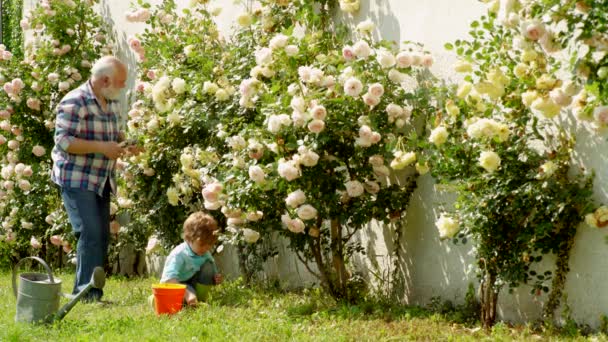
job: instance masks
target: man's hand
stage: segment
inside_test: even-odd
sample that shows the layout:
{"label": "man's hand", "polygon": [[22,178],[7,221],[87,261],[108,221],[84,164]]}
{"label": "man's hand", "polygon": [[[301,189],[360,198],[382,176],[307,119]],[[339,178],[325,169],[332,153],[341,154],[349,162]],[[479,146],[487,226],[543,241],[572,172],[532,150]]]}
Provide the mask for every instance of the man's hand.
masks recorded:
{"label": "man's hand", "polygon": [[102,153],[108,158],[113,160],[117,159],[123,155],[125,151],[119,144],[119,143],[113,141],[103,142],[103,148]]}
{"label": "man's hand", "polygon": [[214,284],[217,285],[221,284],[223,281],[223,277],[220,273],[214,275]]}

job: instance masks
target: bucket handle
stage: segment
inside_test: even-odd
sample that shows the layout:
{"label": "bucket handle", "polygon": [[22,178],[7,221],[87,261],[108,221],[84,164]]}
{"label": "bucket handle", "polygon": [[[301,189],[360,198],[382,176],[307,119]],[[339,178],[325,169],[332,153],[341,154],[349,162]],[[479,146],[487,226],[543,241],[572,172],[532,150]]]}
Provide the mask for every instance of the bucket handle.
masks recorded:
{"label": "bucket handle", "polygon": [[12,278],[12,283],[14,296],[17,297],[17,287],[16,285],[17,271],[20,265],[23,261],[27,259],[31,259],[39,262],[46,270],[48,274],[50,282],[53,283],[55,282],[50,268],[46,262],[42,259],[38,257],[33,256],[31,257],[26,257],[22,259],[17,263],[13,269]]}

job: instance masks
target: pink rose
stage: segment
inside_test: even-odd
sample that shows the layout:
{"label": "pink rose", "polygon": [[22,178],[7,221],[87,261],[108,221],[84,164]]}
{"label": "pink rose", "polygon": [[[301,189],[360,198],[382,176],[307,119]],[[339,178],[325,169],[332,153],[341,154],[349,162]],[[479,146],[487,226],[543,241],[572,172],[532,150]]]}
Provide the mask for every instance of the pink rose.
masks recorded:
{"label": "pink rose", "polygon": [[36,238],[32,236],[30,242],[30,246],[31,244],[32,248],[37,249],[41,248],[42,245],[41,244]]}
{"label": "pink rose", "polygon": [[32,153],[37,157],[42,157],[46,152],[45,148],[43,146],[37,145],[32,148]]}
{"label": "pink rose", "polygon": [[70,253],[72,250],[71,245],[66,241],[64,241],[63,244],[62,248],[65,253]]}
{"label": "pink rose", "polygon": [[355,55],[352,49],[353,48],[349,46],[345,46],[342,50],[342,54],[344,59],[348,61],[353,60],[355,57]]}
{"label": "pink rose", "polygon": [[397,67],[402,68],[410,67],[413,63],[413,58],[410,53],[403,51],[396,56],[396,61]]}
{"label": "pink rose", "polygon": [[373,95],[369,93],[365,93],[362,98],[365,104],[371,107],[378,105],[380,101],[380,98]]}
{"label": "pink rose", "polygon": [[60,235],[54,235],[50,237],[50,242],[55,246],[61,246],[63,243],[63,241]]}
{"label": "pink rose", "polygon": [[8,119],[10,117],[10,113],[6,110],[0,110],[0,118],[3,119]]}
{"label": "pink rose", "polygon": [[434,61],[432,55],[428,54],[426,54],[422,56],[422,59],[421,64],[427,68],[432,66]]}
{"label": "pink rose", "polygon": [[27,107],[34,110],[39,111],[40,111],[40,104],[41,106],[40,100],[32,98],[28,98],[26,102]]}
{"label": "pink rose", "polygon": [[368,93],[374,96],[375,97],[381,97],[384,93],[384,87],[379,83],[373,83],[375,84],[371,84],[368,89]]}
{"label": "pink rose", "polygon": [[8,82],[4,84],[3,89],[9,95],[13,93],[14,89],[13,90],[13,85],[10,83]]}
{"label": "pink rose", "polygon": [[112,220],[110,224],[110,232],[115,235],[119,233],[120,228],[120,224],[116,220]]}
{"label": "pink rose", "polygon": [[608,125],[608,106],[599,106],[594,109],[594,117],[597,122],[601,125]]}
{"label": "pink rose", "polygon": [[315,119],[308,123],[308,128],[312,133],[316,133],[317,134],[323,131],[325,127],[325,122],[321,120]]}
{"label": "pink rose", "polygon": [[320,120],[324,120],[325,118],[327,113],[325,107],[321,105],[316,105],[318,106],[313,107],[311,111],[311,114],[314,119]]}

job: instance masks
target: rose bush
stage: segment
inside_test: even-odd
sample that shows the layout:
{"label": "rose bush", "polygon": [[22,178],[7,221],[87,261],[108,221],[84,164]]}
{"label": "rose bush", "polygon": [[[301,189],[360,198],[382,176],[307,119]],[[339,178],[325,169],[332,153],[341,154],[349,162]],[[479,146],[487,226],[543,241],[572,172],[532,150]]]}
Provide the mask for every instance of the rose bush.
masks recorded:
{"label": "rose bush", "polygon": [[[139,215],[135,222],[169,222],[175,228],[158,232],[169,244],[179,241],[179,224],[186,213],[204,207],[228,225],[226,238],[248,253],[268,251],[257,247],[261,242],[269,242],[277,233],[286,237],[299,258],[335,297],[349,297],[347,261],[354,252],[365,250],[351,237],[374,218],[386,222],[400,217],[415,186],[413,177],[397,179],[391,176],[391,169],[399,170],[416,165],[418,149],[406,138],[413,130],[412,121],[433,109],[429,102],[431,79],[426,68],[432,64],[432,58],[420,45],[412,43],[399,47],[389,42],[371,40],[372,22],[361,23],[356,40],[348,41],[344,27],[332,24],[330,15],[337,4],[331,1],[298,4],[269,1],[256,10],[249,8],[237,18],[239,27],[227,42],[219,36],[211,18],[210,4],[201,2],[177,15],[174,4],[167,2],[151,11],[145,3],[128,15],[144,12],[151,29],[131,41],[142,53],[140,95],[131,112],[130,131],[149,148],[146,153],[131,159],[128,169],[133,177],[128,187]],[[418,163],[419,170],[424,171],[424,163]],[[158,69],[159,61],[164,61],[162,70]],[[159,193],[164,197],[157,206]]]}
{"label": "rose bush", "polygon": [[[438,181],[459,194],[452,214],[445,214],[436,222],[441,236],[459,242],[473,241],[479,279],[481,283],[482,322],[486,327],[494,324],[498,292],[507,284],[511,289],[522,284],[532,284],[532,293],[548,292],[550,280],[552,290],[545,313],[551,317],[559,301],[566,273],[568,256],[577,227],[584,215],[592,210],[592,176],[585,174],[572,159],[575,137],[558,117],[571,108],[576,112],[587,113],[598,110],[597,104],[581,103],[581,98],[587,98],[589,88],[599,89],[596,84],[583,89],[577,75],[562,80],[558,75],[564,61],[555,54],[566,47],[555,38],[566,32],[558,33],[560,16],[543,16],[555,9],[549,4],[530,1],[491,1],[489,13],[471,24],[471,40],[460,40],[445,46],[450,50],[455,49],[460,59],[454,68],[465,75],[458,85],[445,90],[444,110],[429,123],[431,131],[427,145],[430,153],[431,171]],[[545,254],[556,254],[558,258],[556,271],[540,271],[537,264]],[[605,126],[601,119],[594,122],[598,128]]]}

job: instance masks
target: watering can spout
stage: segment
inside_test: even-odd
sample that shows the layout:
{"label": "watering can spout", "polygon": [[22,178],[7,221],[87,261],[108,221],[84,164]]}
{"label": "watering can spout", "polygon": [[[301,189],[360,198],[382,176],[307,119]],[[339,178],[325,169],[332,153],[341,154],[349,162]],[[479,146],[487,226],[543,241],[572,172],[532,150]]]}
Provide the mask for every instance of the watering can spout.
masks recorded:
{"label": "watering can spout", "polygon": [[74,306],[81,298],[89,292],[91,288],[102,289],[105,285],[105,273],[101,267],[96,267],[93,272],[91,280],[84,289],[77,294],[66,304],[58,311],[53,320],[61,320]]}

